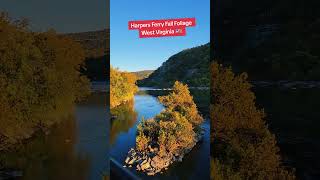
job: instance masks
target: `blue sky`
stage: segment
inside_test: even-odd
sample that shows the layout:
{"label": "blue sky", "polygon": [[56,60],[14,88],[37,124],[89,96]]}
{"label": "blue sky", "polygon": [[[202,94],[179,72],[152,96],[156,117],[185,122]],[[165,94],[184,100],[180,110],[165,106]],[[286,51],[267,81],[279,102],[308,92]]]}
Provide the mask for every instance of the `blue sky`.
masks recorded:
{"label": "blue sky", "polygon": [[[110,57],[111,65],[125,71],[153,70],[157,68],[171,56],[185,49],[208,43],[210,40],[210,0],[161,0],[157,1],[143,0],[110,0]],[[139,38],[138,30],[128,30],[128,21],[133,20],[147,20],[173,18],[188,18],[196,17],[196,27],[191,27],[187,28],[187,36],[181,37],[144,38]]]}
{"label": "blue sky", "polygon": [[8,12],[11,17],[15,18],[19,18],[24,17],[30,20],[32,30],[37,31],[45,31],[50,28],[54,28],[58,32],[76,32],[91,31],[105,29],[109,24],[109,0],[0,0],[0,11],[4,11]]}

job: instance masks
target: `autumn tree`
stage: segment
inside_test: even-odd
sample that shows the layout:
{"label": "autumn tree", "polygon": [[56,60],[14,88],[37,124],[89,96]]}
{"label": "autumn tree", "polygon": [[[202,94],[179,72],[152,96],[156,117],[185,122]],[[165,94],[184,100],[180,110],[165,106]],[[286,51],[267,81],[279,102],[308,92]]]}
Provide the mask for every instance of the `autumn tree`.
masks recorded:
{"label": "autumn tree", "polygon": [[159,100],[166,108],[159,114],[155,118],[147,120],[143,120],[138,127],[138,132],[136,140],[136,145],[138,150],[144,150],[148,145],[152,145],[156,144],[159,149],[159,156],[178,155],[186,150],[191,148],[195,145],[197,133],[201,132],[200,131],[200,124],[203,120],[197,109],[192,97],[187,86],[179,82],[175,82],[172,92],[165,96],[160,96]]}
{"label": "autumn tree", "polygon": [[31,32],[28,28],[26,21],[12,21],[7,14],[2,13],[0,16],[0,110],[0,149],[31,136],[33,132],[39,129],[45,130],[52,125],[62,120],[71,113],[75,101],[80,100],[89,94],[89,80],[80,74],[79,70],[84,61],[84,55],[82,47],[77,43],[68,38],[64,38],[51,31],[40,33]]}
{"label": "autumn tree", "polygon": [[264,120],[266,114],[261,110],[256,108],[255,103],[255,94],[250,90],[251,86],[247,80],[247,76],[245,73],[235,76],[230,68],[225,68],[214,62],[211,66],[212,79],[211,77],[211,86],[212,102],[210,115],[211,117],[211,142],[212,144],[211,179],[255,179],[259,180],[290,179],[295,179],[293,173],[282,166],[278,148],[276,142],[275,136],[270,133]]}
{"label": "autumn tree", "polygon": [[113,68],[111,65],[110,70],[110,107],[113,108],[123,103],[132,99],[133,98],[135,93],[137,92],[138,88],[135,83],[136,83],[137,77],[132,73],[124,72],[118,71],[120,70]]}
{"label": "autumn tree", "polygon": [[159,101],[166,107],[166,111],[170,112],[174,112],[174,111],[178,112],[184,116],[185,116],[188,121],[194,126],[198,126],[203,122],[203,118],[202,117],[199,113],[197,107],[189,90],[188,85],[180,83],[181,82],[176,81],[173,86],[173,90],[169,95],[165,96],[161,96],[159,97]]}

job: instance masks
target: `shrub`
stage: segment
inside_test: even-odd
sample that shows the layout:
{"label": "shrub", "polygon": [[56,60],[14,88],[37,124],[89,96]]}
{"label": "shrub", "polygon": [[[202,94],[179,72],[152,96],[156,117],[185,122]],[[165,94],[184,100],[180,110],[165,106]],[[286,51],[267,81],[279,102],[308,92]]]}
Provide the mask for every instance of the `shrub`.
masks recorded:
{"label": "shrub", "polygon": [[136,146],[137,150],[142,151],[146,149],[147,149],[148,146],[150,142],[150,137],[145,136],[141,131],[137,136],[136,139]]}

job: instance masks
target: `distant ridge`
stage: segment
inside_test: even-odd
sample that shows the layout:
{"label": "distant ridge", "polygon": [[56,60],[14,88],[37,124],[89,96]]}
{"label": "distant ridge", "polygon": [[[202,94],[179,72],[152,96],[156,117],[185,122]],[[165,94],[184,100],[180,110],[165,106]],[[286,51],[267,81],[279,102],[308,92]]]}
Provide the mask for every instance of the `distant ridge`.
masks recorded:
{"label": "distant ridge", "polygon": [[136,75],[139,81],[140,80],[141,80],[149,77],[154,71],[155,70],[141,70],[143,71],[130,72]]}
{"label": "distant ridge", "polygon": [[208,42],[207,44],[188,49],[182,51],[172,56],[166,61],[156,70],[147,78],[141,80],[137,82],[139,86],[164,87],[171,87],[176,80],[186,83],[190,86],[197,87],[209,87],[209,75],[210,53],[210,45]]}
{"label": "distant ridge", "polygon": [[102,56],[109,55],[109,40],[110,30],[108,29],[102,29],[104,30],[92,31],[75,33],[71,33],[63,34],[65,36],[69,37],[78,42],[82,44],[86,51],[86,56],[89,57],[100,57]]}

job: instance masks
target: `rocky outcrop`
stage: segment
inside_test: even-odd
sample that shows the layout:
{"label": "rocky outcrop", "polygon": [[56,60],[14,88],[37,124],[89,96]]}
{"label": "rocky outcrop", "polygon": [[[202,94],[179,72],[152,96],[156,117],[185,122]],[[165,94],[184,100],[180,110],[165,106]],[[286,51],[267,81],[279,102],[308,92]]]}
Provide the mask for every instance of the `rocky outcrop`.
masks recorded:
{"label": "rocky outcrop", "polygon": [[[126,158],[124,167],[136,168],[137,171],[141,171],[146,173],[147,175],[152,176],[165,170],[167,170],[170,165],[175,162],[182,162],[184,156],[192,150],[192,149],[197,143],[201,141],[203,136],[203,132],[200,132],[202,133],[196,135],[195,140],[195,142],[193,146],[187,149],[181,149],[181,151],[177,154],[168,153],[164,155],[160,156],[158,147],[152,147],[149,145],[147,149],[144,151],[138,151],[137,149],[131,148],[128,153],[127,158]],[[157,143],[152,143],[155,144]]]}

